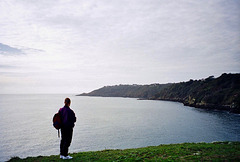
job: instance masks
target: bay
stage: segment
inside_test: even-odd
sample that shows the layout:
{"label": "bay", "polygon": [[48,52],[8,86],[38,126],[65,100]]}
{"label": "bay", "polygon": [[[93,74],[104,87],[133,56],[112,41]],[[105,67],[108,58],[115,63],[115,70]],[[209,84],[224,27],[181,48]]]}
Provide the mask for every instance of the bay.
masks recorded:
{"label": "bay", "polygon": [[57,131],[52,125],[52,118],[59,108],[63,106],[64,98],[69,97],[72,101],[71,107],[74,111],[77,117],[76,125],[74,129],[73,140],[70,148],[70,152],[90,151],[109,149],[118,149],[133,148],[158,145],[163,144],[193,142],[233,141],[240,141],[240,129],[239,125],[240,121],[240,115],[221,111],[204,110],[185,106],[181,103],[164,101],[138,100],[133,98],[91,97],[85,97],[66,94],[36,94],[32,95],[0,95],[0,161],[4,161],[10,159],[11,157],[18,156],[22,158],[30,156],[49,155],[55,155],[59,154],[59,150],[60,138],[58,138]]}

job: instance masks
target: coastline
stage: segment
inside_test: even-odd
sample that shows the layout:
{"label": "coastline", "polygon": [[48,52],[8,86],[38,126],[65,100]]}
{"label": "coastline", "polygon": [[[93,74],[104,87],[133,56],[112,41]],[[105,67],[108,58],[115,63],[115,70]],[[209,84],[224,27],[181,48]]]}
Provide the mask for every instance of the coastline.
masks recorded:
{"label": "coastline", "polygon": [[162,100],[169,101],[180,102],[187,106],[204,109],[214,109],[228,111],[228,112],[240,114],[240,73],[233,74],[229,73],[230,74],[223,73],[222,75],[216,78],[213,76],[209,76],[208,78],[197,80],[190,79],[189,81],[176,83],[159,84],[157,83],[146,85],[139,85],[135,84],[131,85],[126,84],[126,85],[121,84],[119,85],[107,86],[91,91],[93,92],[79,94],[79,96],[91,96],[114,97],[124,97],[137,98],[149,100]]}
{"label": "coastline", "polygon": [[223,105],[217,104],[219,105],[214,104],[202,103],[192,103],[188,101],[182,99],[176,98],[141,98],[133,97],[115,96],[108,96],[94,95],[90,95],[85,93],[83,94],[79,94],[75,96],[80,96],[97,97],[113,97],[130,98],[134,98],[138,100],[151,100],[158,101],[156,100],[162,101],[166,101],[177,102],[181,103],[185,106],[187,106],[202,109],[211,110],[215,110],[226,111],[230,113],[239,114],[240,114],[240,109],[234,107],[230,105]]}
{"label": "coastline", "polygon": [[179,99],[145,99],[148,100],[159,100],[164,101],[179,102],[183,104],[185,106],[187,106],[197,108],[210,110],[214,110],[227,111],[231,113],[240,114],[240,110],[230,105],[223,105],[217,104],[213,104],[203,103],[205,104],[199,103],[191,103],[187,101]]}

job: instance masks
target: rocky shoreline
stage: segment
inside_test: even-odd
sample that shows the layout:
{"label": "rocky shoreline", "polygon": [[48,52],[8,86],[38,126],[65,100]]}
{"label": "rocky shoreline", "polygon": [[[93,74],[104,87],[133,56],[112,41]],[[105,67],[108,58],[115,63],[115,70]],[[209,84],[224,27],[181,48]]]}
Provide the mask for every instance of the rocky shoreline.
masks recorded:
{"label": "rocky shoreline", "polygon": [[204,103],[206,104],[198,103],[191,103],[181,99],[163,99],[157,98],[159,99],[148,99],[151,100],[159,100],[164,101],[179,102],[183,104],[184,106],[188,106],[196,108],[211,110],[218,110],[227,111],[231,113],[233,113],[240,114],[240,110],[236,107],[233,106],[235,105],[226,105],[214,104],[210,104]]}

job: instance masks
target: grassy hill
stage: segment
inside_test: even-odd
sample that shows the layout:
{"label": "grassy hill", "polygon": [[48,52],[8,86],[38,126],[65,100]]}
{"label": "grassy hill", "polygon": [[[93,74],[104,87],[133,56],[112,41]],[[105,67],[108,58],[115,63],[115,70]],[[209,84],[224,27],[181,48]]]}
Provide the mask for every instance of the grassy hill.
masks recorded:
{"label": "grassy hill", "polygon": [[[107,150],[91,152],[86,152],[74,153],[70,155],[74,158],[68,161],[119,161],[117,162],[124,161],[240,161],[240,142],[217,142],[213,143],[193,143],[173,144],[167,145],[153,146],[142,148],[133,149],[117,150]],[[33,161],[37,162],[38,161],[64,161],[59,158],[59,155],[51,155],[53,156],[48,156],[30,157],[23,159],[16,157],[11,159],[10,162],[26,161],[30,162]]]}
{"label": "grassy hill", "polygon": [[205,79],[196,80],[192,80],[192,79],[186,82],[163,84],[139,85],[124,85],[106,86],[102,88],[93,91],[89,93],[83,93],[78,96],[92,96],[115,97],[131,97],[144,99],[159,100],[165,100],[182,102],[185,105],[201,108],[225,110],[236,113],[240,113],[240,74],[224,74],[217,78],[211,76]]}

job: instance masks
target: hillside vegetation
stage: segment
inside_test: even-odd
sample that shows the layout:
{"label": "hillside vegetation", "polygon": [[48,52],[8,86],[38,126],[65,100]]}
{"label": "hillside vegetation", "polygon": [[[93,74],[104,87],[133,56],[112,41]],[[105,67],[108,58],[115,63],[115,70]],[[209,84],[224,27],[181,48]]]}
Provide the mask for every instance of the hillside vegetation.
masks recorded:
{"label": "hillside vegetation", "polygon": [[104,86],[104,87],[97,90],[95,90],[89,93],[85,93],[78,95],[81,96],[94,96],[111,97],[128,97],[137,98],[148,99],[152,97],[156,94],[160,92],[165,88],[169,86],[171,84],[160,84],[142,85],[137,85],[133,84],[135,85],[122,85],[108,86]]}
{"label": "hillside vegetation", "polygon": [[129,97],[145,99],[156,100],[165,100],[182,102],[185,105],[191,106],[199,108],[214,109],[225,110],[236,113],[240,113],[240,74],[227,74],[225,73],[220,76],[221,77],[215,78],[211,76],[205,79],[197,80],[192,80],[192,79],[187,82],[174,83],[162,84],[140,85],[124,85],[106,86],[102,88],[93,91],[89,93],[83,93],[78,96],[92,96],[115,97]]}

